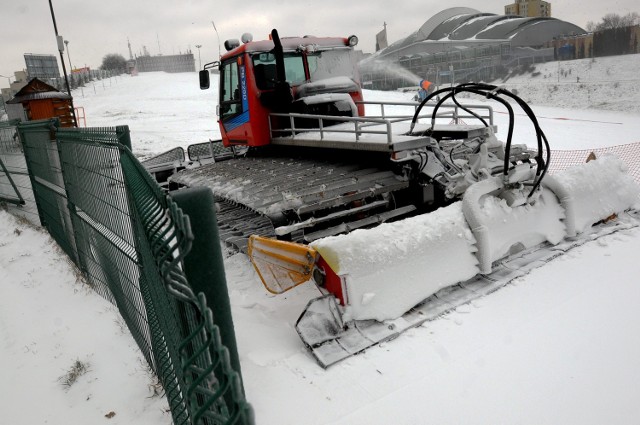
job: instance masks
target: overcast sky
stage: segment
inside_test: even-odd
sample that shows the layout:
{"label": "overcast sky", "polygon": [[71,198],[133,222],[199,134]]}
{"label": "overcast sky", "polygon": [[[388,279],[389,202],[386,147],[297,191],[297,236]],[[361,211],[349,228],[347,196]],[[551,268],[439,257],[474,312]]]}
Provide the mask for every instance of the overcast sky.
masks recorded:
{"label": "overcast sky", "polygon": [[[227,38],[239,38],[243,32],[251,32],[256,40],[265,38],[273,27],[283,36],[303,35],[346,36],[354,34],[360,38],[359,48],[371,53],[375,46],[375,34],[387,23],[388,41],[391,43],[412,33],[433,15],[448,7],[442,1],[426,0],[301,0],[297,1],[267,0],[224,1],[216,0],[110,0],[106,1],[84,0],[52,0],[59,33],[68,41],[69,52],[63,55],[68,68],[69,55],[74,67],[87,66],[98,69],[105,54],[117,53],[129,58],[127,39],[131,44],[133,55],[140,54],[145,45],[151,55],[161,54],[165,55],[183,53],[190,49],[194,52],[198,67],[198,51],[194,45],[203,45],[200,51],[202,63],[218,59],[218,39],[212,25],[213,20],[218,31],[221,45]],[[25,69],[23,53],[51,54],[59,56],[48,0],[0,0],[0,75],[11,76],[15,70]],[[613,12],[624,15],[630,12],[640,12],[637,0],[565,0],[552,3],[552,16],[584,27],[590,21],[598,22],[605,14]],[[447,5],[472,7],[482,12],[502,14],[508,1],[487,0],[481,3],[468,1]],[[0,87],[8,87],[7,78],[0,78]]]}

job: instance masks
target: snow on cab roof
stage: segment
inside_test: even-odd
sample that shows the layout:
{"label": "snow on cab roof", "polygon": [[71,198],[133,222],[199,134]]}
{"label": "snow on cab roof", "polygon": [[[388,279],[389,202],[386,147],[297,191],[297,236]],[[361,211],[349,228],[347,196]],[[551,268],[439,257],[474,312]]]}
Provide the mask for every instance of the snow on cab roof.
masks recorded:
{"label": "snow on cab roof", "polygon": [[[321,48],[342,47],[348,46],[348,40],[344,37],[326,37],[304,36],[302,37],[281,37],[280,39],[284,50],[294,51],[301,46],[315,45]],[[262,52],[268,52],[274,48],[274,44],[272,40],[263,40],[259,41],[253,41],[239,46],[225,53],[222,57],[223,59],[227,57],[234,56],[241,53]]]}

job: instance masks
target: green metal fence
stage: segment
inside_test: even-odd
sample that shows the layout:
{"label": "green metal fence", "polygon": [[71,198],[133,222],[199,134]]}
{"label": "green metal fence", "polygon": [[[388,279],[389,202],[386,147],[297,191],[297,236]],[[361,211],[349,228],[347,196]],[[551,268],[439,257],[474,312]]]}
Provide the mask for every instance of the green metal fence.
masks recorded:
{"label": "green metal fence", "polygon": [[25,201],[7,165],[12,166],[14,161],[15,153],[21,152],[20,141],[16,136],[14,123],[0,122],[0,201],[18,205],[24,205]]}
{"label": "green metal fence", "polygon": [[[204,294],[193,291],[184,268],[184,259],[190,255],[194,237],[189,219],[171,198],[164,193],[131,153],[128,127],[80,129],[61,129],[51,120],[19,124],[36,201],[42,223],[83,273],[93,288],[116,305],[149,364],[163,384],[175,424],[249,424],[254,422],[251,408],[245,399],[240,376],[235,343],[225,346]],[[222,267],[222,260],[220,256],[209,263]],[[216,320],[227,320],[223,316],[216,313]],[[224,327],[232,326],[229,318]]]}
{"label": "green metal fence", "polygon": [[18,120],[14,121],[6,121],[0,122],[0,203],[4,203],[11,213],[22,216],[35,224],[39,224],[39,220],[34,199],[22,146],[17,129]]}

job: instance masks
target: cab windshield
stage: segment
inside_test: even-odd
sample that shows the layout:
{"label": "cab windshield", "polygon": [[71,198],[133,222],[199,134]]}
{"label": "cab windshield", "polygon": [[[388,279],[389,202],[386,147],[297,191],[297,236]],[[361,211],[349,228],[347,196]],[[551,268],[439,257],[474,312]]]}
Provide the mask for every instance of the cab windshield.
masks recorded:
{"label": "cab windshield", "polygon": [[337,49],[311,53],[307,55],[307,59],[310,77],[311,82],[335,77],[344,76],[355,79],[354,73],[357,65],[352,49]]}
{"label": "cab windshield", "polygon": [[[319,51],[308,53],[303,51],[297,52],[284,52],[285,78],[291,86],[297,86],[308,80],[312,82],[340,76],[344,76],[354,79],[356,64],[352,49],[337,49],[333,50]],[[264,52],[252,55],[253,66],[257,85],[262,90],[275,88],[276,78],[276,67],[275,54]]]}

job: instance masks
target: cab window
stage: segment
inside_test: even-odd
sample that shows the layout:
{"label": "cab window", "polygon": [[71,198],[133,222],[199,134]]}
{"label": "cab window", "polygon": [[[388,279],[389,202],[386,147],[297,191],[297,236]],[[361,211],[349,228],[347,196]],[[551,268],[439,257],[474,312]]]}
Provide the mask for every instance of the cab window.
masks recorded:
{"label": "cab window", "polygon": [[[258,53],[252,57],[256,82],[259,89],[266,90],[275,88],[276,76],[276,66],[275,55],[272,53]],[[303,59],[300,54],[292,53],[285,53],[284,57],[285,71],[285,79],[291,85],[296,85],[300,84],[306,80],[304,68]]]}
{"label": "cab window", "polygon": [[227,119],[242,113],[240,78],[237,58],[233,58],[233,59],[222,64],[220,70],[220,110],[221,118],[224,122]]}

